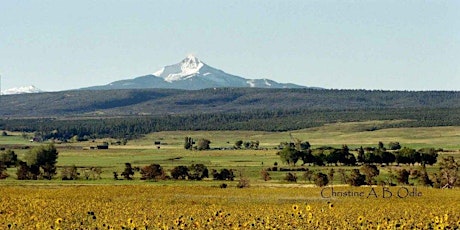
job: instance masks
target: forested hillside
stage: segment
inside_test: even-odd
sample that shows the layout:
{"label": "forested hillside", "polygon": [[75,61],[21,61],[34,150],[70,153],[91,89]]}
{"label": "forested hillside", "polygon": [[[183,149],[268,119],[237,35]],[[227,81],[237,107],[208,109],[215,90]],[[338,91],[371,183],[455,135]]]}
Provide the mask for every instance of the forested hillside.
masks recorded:
{"label": "forested hillside", "polygon": [[460,125],[460,92],[408,92],[349,90],[279,89],[257,89],[229,88],[227,89],[210,89],[194,91],[172,90],[131,90],[97,91],[72,91],[9,96],[1,96],[0,121],[0,130],[6,130],[24,132],[35,132],[44,138],[66,139],[77,136],[83,138],[105,137],[132,138],[151,132],[170,130],[253,130],[276,131],[292,130],[318,126],[328,123],[339,122],[377,120],[399,120],[381,127],[363,127],[364,130],[372,131],[380,128]]}
{"label": "forested hillside", "polygon": [[86,90],[16,95],[4,95],[0,97],[0,118],[48,117],[109,117],[143,115],[189,114],[231,112],[251,112],[255,110],[269,111],[282,110],[332,110],[406,108],[460,108],[460,92],[429,91],[425,92],[390,91],[344,90],[290,89],[219,88],[218,88],[193,91],[158,89],[87,91]]}

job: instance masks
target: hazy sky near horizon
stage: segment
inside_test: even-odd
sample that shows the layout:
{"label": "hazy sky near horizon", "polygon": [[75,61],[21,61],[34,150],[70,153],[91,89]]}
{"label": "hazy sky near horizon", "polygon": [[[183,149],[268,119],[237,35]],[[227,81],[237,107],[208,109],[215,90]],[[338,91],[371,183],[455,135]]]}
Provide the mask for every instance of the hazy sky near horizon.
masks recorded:
{"label": "hazy sky near horizon", "polygon": [[114,81],[150,74],[167,65],[178,63],[189,54],[193,54],[207,64],[229,73],[247,78],[267,78],[280,82],[336,89],[431,90],[460,90],[460,1],[429,0],[425,1],[374,0],[362,1],[345,0],[341,1],[323,0],[238,0],[234,1],[170,0],[143,1],[139,0],[81,0],[77,1],[65,0],[5,0],[0,3],[0,74],[2,78],[2,89],[32,85],[47,91],[55,91],[107,84]]}

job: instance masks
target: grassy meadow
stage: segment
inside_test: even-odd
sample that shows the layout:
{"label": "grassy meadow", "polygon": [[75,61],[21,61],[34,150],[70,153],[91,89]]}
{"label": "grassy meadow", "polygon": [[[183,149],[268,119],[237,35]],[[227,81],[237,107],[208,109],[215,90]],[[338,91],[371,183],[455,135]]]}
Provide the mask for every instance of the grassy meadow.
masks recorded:
{"label": "grassy meadow", "polygon": [[[101,140],[73,143],[56,143],[59,152],[58,167],[72,166],[74,165],[80,168],[101,167],[103,171],[102,176],[103,180],[93,181],[80,181],[76,183],[127,183],[113,180],[113,172],[121,173],[124,168],[124,164],[128,162],[135,166],[140,167],[154,163],[159,164],[167,170],[180,165],[188,166],[192,164],[202,163],[210,169],[232,168],[236,170],[236,177],[242,176],[251,180],[252,184],[267,184],[261,178],[260,174],[261,170],[272,166],[275,162],[279,163],[279,167],[289,167],[281,163],[276,147],[282,142],[289,142],[293,138],[309,141],[313,148],[324,146],[340,147],[344,144],[348,145],[351,150],[359,147],[374,146],[380,141],[386,144],[397,141],[403,146],[417,149],[426,147],[441,148],[446,151],[439,154],[459,156],[460,144],[460,127],[400,128],[369,130],[386,122],[399,122],[397,121],[371,121],[367,122],[335,123],[324,126],[288,132],[229,131],[174,131],[153,133],[138,139],[128,141],[127,145],[110,145],[108,150],[89,149],[105,141],[112,142],[116,140]],[[210,148],[231,148],[237,140],[260,142],[259,150],[220,150],[192,151],[183,149],[184,139],[187,135],[196,140],[201,138],[210,139]],[[0,137],[0,146],[15,147],[15,151],[21,160],[28,150],[22,147],[40,145],[22,137],[20,133],[10,133],[9,136]],[[283,183],[284,172],[271,172],[272,180],[267,183]],[[18,183],[14,178],[15,168],[9,168],[8,173],[13,176],[7,179],[3,183]],[[328,171],[330,167],[310,167],[315,170]],[[387,171],[383,169],[380,177],[385,177]],[[158,141],[162,143],[158,146],[153,144]],[[335,178],[334,183],[340,183],[339,179]],[[49,183],[64,183],[59,180]],[[436,168],[430,167],[429,172]],[[299,183],[306,182],[299,179]],[[138,173],[134,178],[139,178]]]}
{"label": "grassy meadow", "polygon": [[[329,124],[321,127],[285,132],[227,131],[177,131],[153,133],[136,140],[129,140],[126,145],[110,145],[108,150],[90,149],[104,141],[111,142],[117,141],[108,139],[73,143],[56,143],[59,153],[58,163],[58,174],[54,180],[22,181],[16,180],[16,168],[8,169],[9,178],[0,181],[0,202],[0,229],[200,229],[424,229],[460,229],[460,197],[458,188],[452,190],[421,187],[390,187],[392,196],[383,197],[383,187],[353,187],[342,185],[338,176],[334,176],[333,187],[336,191],[349,192],[356,194],[363,192],[364,196],[322,196],[322,189],[301,178],[302,172],[297,172],[299,179],[296,184],[283,181],[286,172],[269,172],[272,179],[268,181],[262,180],[260,172],[278,162],[280,167],[289,167],[282,164],[276,148],[280,142],[288,142],[293,138],[310,141],[313,148],[324,146],[340,147],[345,143],[352,149],[362,146],[376,146],[380,140],[385,144],[398,141],[401,145],[417,149],[427,147],[445,149],[440,155],[453,155],[460,161],[460,127],[403,128],[371,130],[384,122],[398,122],[394,121],[371,121],[365,122]],[[200,181],[179,181],[169,180],[154,182],[141,181],[138,171],[131,181],[113,179],[113,171],[121,173],[126,162],[139,167],[155,163],[159,164],[168,171],[176,166],[202,163],[210,169],[230,168],[235,170],[236,181],[215,181],[211,179]],[[192,151],[183,149],[184,139],[187,135],[195,139],[204,138],[211,140],[211,148],[231,148],[237,140],[260,142],[260,150],[222,150]],[[59,179],[59,172],[64,167],[74,165],[80,168],[99,167],[103,170],[101,180],[85,180],[63,181]],[[14,149],[21,160],[29,150],[25,147],[40,145],[22,137],[22,133],[9,133],[0,137],[0,146]],[[241,177],[248,179],[250,184],[249,188],[239,190],[236,185]],[[328,172],[330,168],[353,168],[342,166],[329,167],[309,167],[314,170]],[[380,168],[380,179],[388,177],[388,167]],[[430,173],[439,168],[435,165],[427,168]],[[375,196],[368,196],[373,188],[377,191]],[[222,183],[229,184],[227,189],[219,188]],[[153,142],[161,142],[159,148]],[[409,195],[414,188],[418,191]]]}

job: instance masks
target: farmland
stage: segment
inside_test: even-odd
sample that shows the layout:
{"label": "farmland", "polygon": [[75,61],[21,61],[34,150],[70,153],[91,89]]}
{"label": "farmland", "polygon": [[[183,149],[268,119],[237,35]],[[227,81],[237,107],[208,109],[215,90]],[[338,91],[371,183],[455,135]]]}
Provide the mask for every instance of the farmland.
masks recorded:
{"label": "farmland", "polygon": [[[148,134],[139,139],[129,140],[126,145],[110,144],[109,149],[101,150],[90,148],[105,142],[114,143],[116,139],[101,139],[79,142],[55,143],[59,154],[57,162],[57,174],[53,180],[16,180],[16,168],[8,168],[7,173],[11,176],[0,181],[0,190],[2,206],[0,210],[0,228],[25,229],[120,229],[241,229],[282,229],[351,228],[374,229],[417,228],[421,229],[459,227],[460,198],[458,189],[439,189],[417,186],[417,180],[411,180],[416,186],[407,185],[392,187],[372,186],[353,187],[343,184],[337,175],[326,188],[333,188],[341,195],[331,195],[331,190],[323,190],[301,176],[302,172],[297,172],[299,178],[296,183],[287,182],[283,179],[286,173],[281,171],[270,171],[271,180],[266,181],[261,178],[261,171],[279,162],[279,167],[291,167],[281,162],[277,147],[282,142],[288,142],[293,138],[309,141],[313,148],[324,146],[340,147],[346,143],[355,155],[355,149],[361,146],[367,147],[375,146],[380,142],[387,143],[397,141],[403,146],[417,149],[430,147],[443,150],[438,157],[452,156],[459,161],[459,138],[460,128],[456,126],[408,128],[392,128],[369,131],[371,127],[398,121],[367,121],[362,122],[337,123],[306,129],[284,132],[244,131],[167,131]],[[144,181],[137,171],[131,180],[114,180],[113,172],[122,172],[127,162],[139,167],[151,164],[160,164],[168,174],[178,165],[204,164],[210,169],[233,168],[236,177],[234,181],[217,181],[207,177],[203,181],[173,180]],[[23,138],[23,133],[11,133],[0,138],[0,146],[12,148],[22,160],[30,149],[26,148],[42,145]],[[74,165],[81,171],[93,167],[102,168],[101,179],[85,178],[64,181],[60,179],[61,170]],[[184,149],[184,140],[186,136],[211,139],[211,150],[201,151]],[[231,149],[237,140],[260,141],[259,149]],[[306,166],[311,170],[326,173],[330,170],[360,168],[349,166]],[[378,178],[384,181],[395,167],[379,167],[381,172]],[[238,189],[237,185],[242,177],[250,183],[243,189]],[[439,165],[427,166],[428,172],[437,172]],[[403,166],[408,169],[415,169],[419,166]],[[226,184],[227,188],[222,188],[222,184]],[[417,192],[410,194],[415,188]],[[375,194],[370,193],[375,188]]]}
{"label": "farmland", "polygon": [[[402,128],[383,129],[374,131],[366,131],[368,127],[376,126],[388,121],[371,121],[367,122],[337,123],[315,128],[306,129],[289,132],[231,131],[173,131],[153,133],[138,139],[130,141],[125,145],[111,145],[109,150],[93,150],[89,148],[108,140],[100,140],[83,142],[55,144],[59,152],[59,156],[57,164],[58,168],[69,166],[86,167],[99,167],[103,168],[102,181],[77,181],[88,183],[118,183],[125,184],[125,181],[113,181],[112,172],[116,171],[121,172],[126,162],[139,166],[156,163],[168,170],[179,165],[189,165],[195,163],[201,163],[210,168],[233,168],[251,180],[252,184],[265,183],[260,177],[260,171],[264,168],[272,166],[276,162],[281,164],[280,157],[275,154],[280,150],[274,149],[282,142],[290,141],[290,136],[303,140],[309,141],[313,147],[328,146],[339,147],[346,143],[352,149],[362,146],[376,146],[379,141],[386,143],[393,141],[399,141],[401,145],[418,149],[428,147],[447,150],[439,154],[457,156],[460,145],[459,140],[460,127]],[[211,148],[232,148],[236,140],[260,141],[260,150],[245,149],[235,150],[221,150],[213,149],[205,151],[190,151],[183,148],[184,136],[190,136],[195,139],[204,138],[211,140]],[[6,137],[0,137],[0,145],[34,146],[40,143],[31,143],[26,139],[21,138],[20,132]],[[281,172],[272,172],[273,180],[267,183],[278,183],[285,174]],[[19,148],[14,150],[21,159],[28,150]],[[18,183],[12,178],[8,178],[4,183]],[[14,175],[16,170],[10,167],[9,174]],[[153,143],[160,140],[160,148]],[[328,167],[322,167],[318,169],[327,171]],[[50,183],[64,183],[61,181],[51,181]],[[134,178],[140,178],[136,174]]]}
{"label": "farmland", "polygon": [[[459,227],[460,198],[457,190],[440,190],[425,188],[417,188],[422,195],[418,197],[399,198],[395,196],[390,198],[374,197],[346,197],[325,199],[320,196],[321,188],[285,188],[263,187],[240,189],[233,188],[225,189],[200,185],[181,186],[129,185],[120,186],[107,185],[103,186],[22,186],[0,187],[0,193],[9,195],[1,197],[2,205],[0,209],[0,226],[4,229],[9,226],[13,229],[181,229],[320,229],[330,228],[351,229],[441,229]],[[351,188],[355,191],[368,193],[369,188]]]}

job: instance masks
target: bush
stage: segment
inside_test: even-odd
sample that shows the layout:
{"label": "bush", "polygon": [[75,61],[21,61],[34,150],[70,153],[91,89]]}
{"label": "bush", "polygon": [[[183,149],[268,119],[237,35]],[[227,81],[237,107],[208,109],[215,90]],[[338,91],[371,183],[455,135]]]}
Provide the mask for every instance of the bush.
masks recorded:
{"label": "bush", "polygon": [[419,181],[419,182],[421,185],[428,186],[433,186],[433,181],[431,181],[429,177],[425,167],[421,167],[423,168],[419,171],[419,177],[418,175]]}
{"label": "bush", "polygon": [[209,176],[209,172],[207,168],[204,164],[193,164],[188,168],[189,170],[189,179],[192,180],[201,180],[204,178],[208,178]]}
{"label": "bush", "polygon": [[210,145],[211,141],[206,139],[199,139],[197,143],[197,150],[206,150],[210,149]]}
{"label": "bush", "polygon": [[319,172],[316,175],[315,173],[314,180],[315,184],[319,187],[321,187],[326,186],[329,182],[329,180],[326,174]]}
{"label": "bush", "polygon": [[68,167],[64,167],[61,172],[61,179],[64,180],[77,180],[80,173],[78,173],[77,168],[76,166],[72,166]]}
{"label": "bush", "polygon": [[367,165],[367,164],[361,167],[361,172],[362,170],[365,176],[365,180],[368,185],[372,185],[377,183],[376,182],[374,179],[375,177],[379,175],[379,171],[377,167],[378,166],[372,165]]}
{"label": "bush", "polygon": [[5,179],[9,176],[6,172],[6,168],[7,168],[0,160],[0,179]]}
{"label": "bush", "polygon": [[185,166],[177,166],[171,170],[171,174],[172,178],[181,180],[180,179],[184,180],[188,178],[189,176],[189,168]]}
{"label": "bush", "polygon": [[17,179],[20,180],[36,180],[38,179],[39,169],[37,166],[33,166],[29,167],[26,162],[21,162],[20,161],[19,166],[17,169]]}
{"label": "bush", "polygon": [[228,185],[225,183],[222,184],[218,187],[223,188],[227,188]]}
{"label": "bush", "polygon": [[141,180],[155,180],[162,179],[162,180],[166,179],[166,175],[162,167],[158,164],[151,164],[151,165],[143,167],[140,171],[141,175]]}
{"label": "bush", "polygon": [[397,173],[396,177],[399,184],[403,184],[404,185],[409,184],[409,178],[410,172],[405,169],[400,169],[402,170],[398,170]]}
{"label": "bush", "polygon": [[90,167],[92,168],[88,168],[84,169],[84,176],[86,180],[93,179],[101,179],[102,169],[99,167]]}
{"label": "bush", "polygon": [[231,170],[225,169],[221,169],[220,173],[216,170],[212,170],[212,175],[214,180],[228,180],[233,181],[235,177],[233,171],[233,170],[229,169]]}
{"label": "bush", "polygon": [[240,178],[239,182],[238,180],[237,188],[248,188],[250,186],[249,183],[249,179],[245,178],[241,177],[243,178]]}
{"label": "bush", "polygon": [[289,172],[289,174],[288,172],[284,178],[285,181],[292,182],[297,182],[297,176],[294,174]]}
{"label": "bush", "polygon": [[390,142],[388,145],[389,149],[392,150],[397,150],[401,149],[401,146],[399,142]]}
{"label": "bush", "polygon": [[269,181],[271,179],[270,175],[266,169],[263,169],[261,172],[261,176],[264,181]]}
{"label": "bush", "polygon": [[310,182],[312,181],[314,173],[314,171],[307,168],[307,169],[303,174],[302,176],[305,181],[308,180]]}
{"label": "bush", "polygon": [[0,162],[1,162],[8,168],[12,166],[13,166],[17,165],[19,161],[18,162],[18,157],[16,153],[15,152],[11,150],[7,150],[6,152],[0,154]]}
{"label": "bush", "polygon": [[360,169],[353,169],[348,179],[348,183],[353,186],[358,186],[365,185],[365,175],[362,175],[359,170]]}

